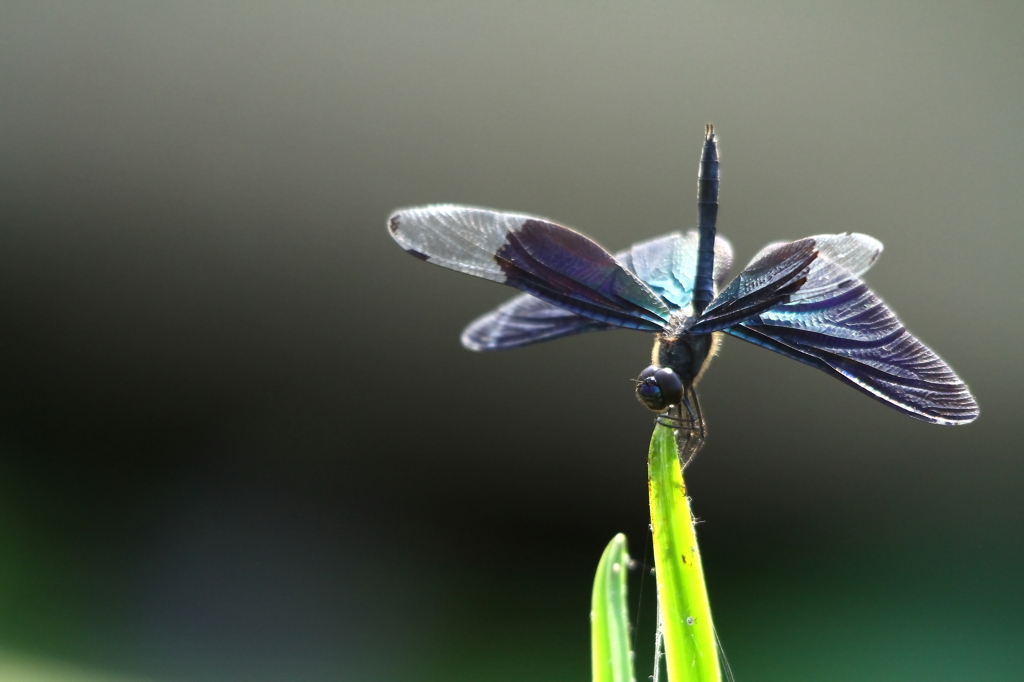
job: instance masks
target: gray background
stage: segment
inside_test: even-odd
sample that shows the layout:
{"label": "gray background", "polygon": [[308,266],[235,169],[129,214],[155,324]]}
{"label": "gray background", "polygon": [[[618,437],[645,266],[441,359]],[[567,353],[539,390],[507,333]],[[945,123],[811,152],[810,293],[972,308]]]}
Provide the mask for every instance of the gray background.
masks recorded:
{"label": "gray background", "polygon": [[[648,363],[649,336],[619,330],[498,354],[470,354],[457,344],[461,327],[511,292],[410,259],[386,235],[384,219],[395,206],[451,201],[540,214],[580,229],[611,249],[695,223],[695,180],[704,123],[714,121],[722,142],[721,231],[735,246],[738,268],[767,242],[852,229],[880,238],[887,250],[867,279],[910,328],[956,368],[980,400],[982,417],[970,427],[938,428],[898,414],[815,371],[736,340],[727,340],[700,388],[711,440],[687,473],[719,632],[738,680],[1017,680],[1024,674],[1024,461],[1020,447],[1024,10],[1020,2],[818,3],[49,3],[6,1],[0,11],[0,659],[122,680],[585,680],[589,676],[588,615],[591,576],[604,543],[623,530],[640,560],[647,540],[645,456],[652,418],[633,398],[629,380]],[[638,678],[650,673],[654,584],[645,581],[638,630]]]}

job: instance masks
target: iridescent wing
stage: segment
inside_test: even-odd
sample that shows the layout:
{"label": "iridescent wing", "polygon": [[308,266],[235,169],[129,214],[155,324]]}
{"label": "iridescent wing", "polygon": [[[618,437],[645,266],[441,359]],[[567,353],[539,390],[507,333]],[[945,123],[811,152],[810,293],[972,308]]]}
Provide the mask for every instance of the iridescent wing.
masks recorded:
{"label": "iridescent wing", "polygon": [[846,274],[860,275],[867,271],[876,261],[882,250],[882,243],[867,235],[855,233],[836,235],[819,235],[792,242],[775,242],[764,247],[726,289],[719,294],[690,329],[691,333],[707,333],[724,329],[757,313],[788,301],[797,301],[826,293],[845,281]]}
{"label": "iridescent wing", "polygon": [[[769,245],[753,261],[754,273],[742,272],[736,281],[750,283],[758,281],[757,272],[767,271],[765,288],[776,286],[794,249],[785,247],[811,242],[816,256],[797,279],[786,284],[792,290],[785,294],[786,299],[723,330],[730,334],[818,368],[899,411],[923,420],[943,424],[964,424],[976,419],[979,407],[967,387],[946,363],[907,331],[888,307],[859,278],[876,260],[882,249],[881,243],[865,235],[821,235],[787,245]],[[740,298],[734,296],[718,306],[718,298],[706,312],[712,318]],[[757,287],[745,293],[751,301],[759,296]],[[777,266],[775,271],[769,266],[774,258]],[[731,284],[720,297],[730,294]],[[704,318],[693,327],[699,329]]]}
{"label": "iridescent wing", "polygon": [[[505,349],[586,332],[613,329],[617,327],[580,316],[529,295],[519,295],[470,324],[460,339],[466,348],[476,351]],[[676,232],[633,245],[630,249],[615,254],[615,259],[639,278],[673,310],[687,307],[691,299],[696,266],[698,235],[696,229],[684,234]],[[717,290],[721,288],[728,274],[732,259],[732,248],[726,239],[718,237],[715,244],[714,276]]]}
{"label": "iridescent wing", "polygon": [[787,301],[807,283],[813,263],[819,256],[812,239],[806,239],[797,242],[775,245],[765,249],[716,297],[689,329],[691,334],[702,334],[719,331]]}
{"label": "iridescent wing", "polygon": [[621,327],[651,331],[661,330],[668,321],[670,310],[660,297],[596,243],[573,230],[533,216],[451,205],[438,205],[398,210],[389,219],[389,233],[406,251],[423,260],[448,268],[509,285],[590,320]]}
{"label": "iridescent wing", "polygon": [[[689,306],[692,298],[696,273],[699,235],[696,229],[683,234],[677,232],[635,244],[629,250],[616,254],[616,258],[639,277],[673,309],[682,309]],[[732,248],[727,240],[719,236],[715,238],[714,255],[714,282],[716,291],[720,290],[728,276],[732,261]]]}
{"label": "iridescent wing", "polygon": [[571,312],[528,294],[522,294],[513,298],[489,313],[472,322],[462,333],[461,342],[468,350],[479,351],[498,350],[522,346],[557,338],[593,331],[616,329],[615,325],[596,321]]}

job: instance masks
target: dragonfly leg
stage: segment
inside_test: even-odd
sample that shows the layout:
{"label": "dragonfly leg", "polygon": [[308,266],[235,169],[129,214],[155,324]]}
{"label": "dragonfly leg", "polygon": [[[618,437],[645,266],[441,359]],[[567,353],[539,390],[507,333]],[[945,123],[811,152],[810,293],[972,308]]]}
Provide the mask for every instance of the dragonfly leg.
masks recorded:
{"label": "dragonfly leg", "polygon": [[704,444],[706,437],[706,428],[695,389],[691,385],[685,389],[684,397],[681,403],[670,407],[655,420],[659,424],[672,428],[674,432],[681,466],[685,468]]}

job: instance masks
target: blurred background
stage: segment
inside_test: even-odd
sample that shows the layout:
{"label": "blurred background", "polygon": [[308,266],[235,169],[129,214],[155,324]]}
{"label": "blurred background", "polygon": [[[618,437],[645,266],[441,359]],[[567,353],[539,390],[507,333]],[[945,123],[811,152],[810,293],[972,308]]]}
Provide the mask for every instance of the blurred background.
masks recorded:
{"label": "blurred background", "polygon": [[[634,558],[649,563],[645,458],[653,421],[628,382],[649,362],[650,336],[626,331],[580,336],[505,353],[472,355],[457,343],[462,326],[512,295],[511,290],[417,262],[390,241],[384,219],[397,206],[451,201],[538,214],[580,229],[612,250],[695,223],[696,173],[705,122],[716,124],[723,158],[719,230],[734,243],[737,270],[765,243],[826,232],[867,231],[887,247],[867,279],[913,332],[951,363],[977,394],[982,417],[969,427],[937,427],[898,414],[814,370],[730,338],[700,385],[710,442],[687,471],[719,634],[737,680],[1019,680],[1024,674],[1024,460],[1021,443],[1024,125],[1024,5],[1018,2],[549,3],[535,2],[50,3],[5,1],[0,10],[0,678],[13,680],[173,681],[192,680],[587,680],[590,582],[602,549],[616,532],[627,532]],[[654,583],[642,568],[633,574],[639,680],[651,673]]]}

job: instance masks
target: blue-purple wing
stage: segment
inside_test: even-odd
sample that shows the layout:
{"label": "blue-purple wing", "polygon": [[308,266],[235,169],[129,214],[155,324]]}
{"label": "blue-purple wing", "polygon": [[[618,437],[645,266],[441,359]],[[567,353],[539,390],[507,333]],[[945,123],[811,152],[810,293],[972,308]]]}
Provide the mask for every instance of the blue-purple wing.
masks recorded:
{"label": "blue-purple wing", "polygon": [[477,319],[466,328],[461,337],[462,346],[474,351],[485,351],[506,349],[586,332],[615,329],[615,325],[597,321],[575,314],[528,294],[523,294],[513,298],[493,311]]}
{"label": "blue-purple wing", "polygon": [[876,261],[882,250],[882,244],[871,236],[855,233],[836,235],[819,235],[792,242],[777,242],[764,247],[726,289],[720,293],[691,328],[691,333],[708,333],[724,329],[758,313],[791,301],[795,302],[828,293],[845,282],[849,275],[858,276],[868,270]]}
{"label": "blue-purple wing", "polygon": [[406,251],[423,260],[452,269],[506,284],[588,319],[615,326],[656,332],[666,325],[671,312],[660,297],[592,240],[570,229],[533,216],[451,205],[436,205],[396,211],[389,219],[389,233]]}
{"label": "blue-purple wing", "polygon": [[[470,350],[481,351],[506,349],[586,332],[614,329],[615,325],[600,322],[578,315],[529,295],[519,295],[470,324],[461,337],[463,345]],[[672,309],[683,308],[689,305],[692,294],[696,263],[698,235],[694,229],[686,234],[674,233],[633,245],[630,249],[615,254],[615,259],[648,285]],[[727,276],[732,258],[732,250],[727,240],[718,236],[715,246],[715,282],[719,289]]]}
{"label": "blue-purple wing", "polygon": [[[695,229],[683,234],[677,232],[635,244],[628,250],[616,255],[619,262],[632,271],[674,309],[684,309],[690,305],[693,294],[698,254],[699,233]],[[729,273],[732,261],[732,248],[727,240],[720,236],[715,239],[713,275],[716,293],[721,289]]]}
{"label": "blue-purple wing", "polygon": [[[818,368],[897,410],[923,420],[941,424],[965,424],[978,417],[978,406],[966,385],[944,361],[906,330],[890,309],[857,276],[869,268],[881,251],[881,243],[859,235],[837,235],[830,244],[825,237],[809,238],[823,243],[803,285],[783,303],[748,318],[724,331],[730,334]],[[831,247],[843,244],[844,237],[848,251],[832,252]]]}
{"label": "blue-purple wing", "polygon": [[774,245],[762,251],[712,302],[689,328],[691,334],[704,334],[722,330],[764,311],[786,302],[806,284],[814,261],[818,259],[818,253],[811,238],[796,242]]}

